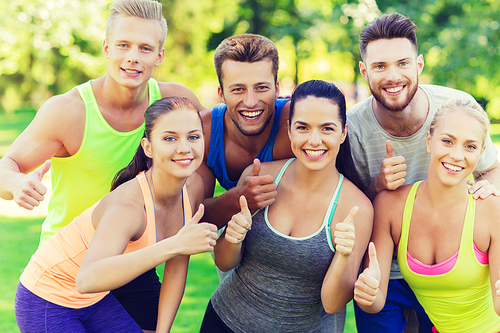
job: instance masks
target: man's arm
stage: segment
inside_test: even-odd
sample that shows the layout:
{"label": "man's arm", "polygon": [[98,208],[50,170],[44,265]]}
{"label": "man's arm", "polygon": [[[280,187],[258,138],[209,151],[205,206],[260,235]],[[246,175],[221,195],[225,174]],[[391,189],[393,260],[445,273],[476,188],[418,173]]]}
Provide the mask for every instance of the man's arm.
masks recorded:
{"label": "man's arm", "polygon": [[[47,189],[41,182],[44,173],[48,171],[50,164],[45,162],[55,156],[68,156],[78,151],[83,135],[85,115],[81,110],[84,106],[80,100],[74,98],[74,93],[79,94],[75,91],[71,91],[67,94],[54,97],[44,103],[30,124],[13,143],[6,154],[0,161],[0,197],[7,200],[14,199],[19,206],[28,209],[34,209],[43,199]],[[43,166],[33,172],[29,172],[42,165]]]}
{"label": "man's arm", "polygon": [[244,195],[247,200],[249,208],[253,211],[263,208],[271,204],[275,201],[276,191],[277,186],[274,182],[274,178],[270,175],[260,175],[260,161],[256,158],[253,164],[246,168],[238,182],[237,186],[216,197],[212,197],[215,184],[215,177],[210,169],[204,164],[197,170],[204,180],[206,197],[204,201],[205,213],[203,220],[216,224],[219,229],[228,223],[233,215],[240,212],[239,198]]}

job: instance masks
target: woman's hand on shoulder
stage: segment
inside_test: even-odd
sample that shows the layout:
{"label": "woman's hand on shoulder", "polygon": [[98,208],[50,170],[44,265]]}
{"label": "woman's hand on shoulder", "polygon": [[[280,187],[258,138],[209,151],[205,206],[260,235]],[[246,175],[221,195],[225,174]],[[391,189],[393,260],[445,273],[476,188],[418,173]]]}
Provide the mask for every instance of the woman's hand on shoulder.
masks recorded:
{"label": "woman's hand on shoulder", "polygon": [[200,221],[204,213],[204,206],[200,204],[199,208],[192,218],[184,225],[174,237],[178,244],[177,251],[179,255],[191,255],[206,252],[212,252],[216,243],[217,237],[217,227],[213,224],[204,222],[200,223]]}
{"label": "woman's hand on shoulder", "polygon": [[228,223],[225,233],[225,238],[229,243],[236,244],[243,242],[247,233],[251,229],[252,221],[252,217],[245,196],[242,195],[239,200],[240,204],[241,210],[240,212],[232,216],[231,220]]}

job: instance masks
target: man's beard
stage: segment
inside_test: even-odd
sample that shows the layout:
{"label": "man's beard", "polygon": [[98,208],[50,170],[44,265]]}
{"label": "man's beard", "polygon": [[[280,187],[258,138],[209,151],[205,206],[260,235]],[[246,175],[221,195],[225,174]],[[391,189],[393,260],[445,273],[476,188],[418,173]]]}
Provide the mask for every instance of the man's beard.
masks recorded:
{"label": "man's beard", "polygon": [[234,119],[233,118],[231,114],[229,112],[230,117],[234,124],[243,135],[246,136],[250,137],[253,136],[258,136],[263,133],[269,123],[272,118],[271,116],[266,119],[264,123],[257,131],[251,132],[246,130],[239,122]]}
{"label": "man's beard", "polygon": [[411,102],[416,93],[418,89],[418,77],[416,83],[417,84],[410,86],[411,85],[406,85],[407,88],[411,88],[413,90],[409,90],[406,99],[401,103],[397,105],[392,104],[388,103],[386,98],[377,90],[373,90],[370,85],[370,90],[372,94],[378,103],[379,102],[385,108],[390,111],[395,111],[395,112],[404,110]]}

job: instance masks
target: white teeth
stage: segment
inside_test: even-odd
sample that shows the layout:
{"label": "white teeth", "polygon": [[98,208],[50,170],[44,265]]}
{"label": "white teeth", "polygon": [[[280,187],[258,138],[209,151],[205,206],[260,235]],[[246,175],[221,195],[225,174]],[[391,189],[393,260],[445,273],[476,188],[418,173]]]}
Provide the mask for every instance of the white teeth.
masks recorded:
{"label": "white teeth", "polygon": [[183,164],[186,165],[190,164],[191,160],[192,159],[187,159],[189,160],[179,160],[175,161],[179,164]]}
{"label": "white teeth", "polygon": [[403,88],[403,86],[398,86],[400,87],[386,88],[386,92],[387,91],[391,93],[395,93],[401,91]]}
{"label": "white teeth", "polygon": [[242,111],[241,113],[244,117],[249,118],[255,118],[259,116],[264,111]]}
{"label": "white teeth", "polygon": [[452,171],[459,171],[463,169],[462,167],[455,166],[451,164],[447,163],[443,163],[444,167]]}
{"label": "white teeth", "polygon": [[323,155],[325,152],[325,150],[305,150],[306,154],[309,156],[313,157],[317,157]]}
{"label": "white teeth", "polygon": [[125,72],[130,73],[134,73],[135,74],[140,72],[136,70],[130,70],[124,69]]}

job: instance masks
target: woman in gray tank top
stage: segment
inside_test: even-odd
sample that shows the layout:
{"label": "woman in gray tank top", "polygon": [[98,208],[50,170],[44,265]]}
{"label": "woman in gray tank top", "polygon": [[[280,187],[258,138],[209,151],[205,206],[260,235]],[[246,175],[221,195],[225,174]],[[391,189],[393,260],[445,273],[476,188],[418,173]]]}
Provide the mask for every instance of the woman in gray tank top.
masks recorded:
{"label": "woman in gray tank top", "polygon": [[[276,199],[273,204],[251,215],[244,197],[240,198],[241,212],[233,216],[217,243],[214,254],[217,266],[224,271],[236,267],[212,295],[200,332],[320,332],[321,304],[328,313],[340,312],[352,298],[357,274],[371,234],[373,212],[371,202],[356,185],[360,184],[351,157],[347,133],[345,97],[335,85],[322,81],[312,80],[299,85],[293,94],[290,107],[289,132],[294,159],[262,163],[260,174],[272,174],[278,187]],[[253,166],[249,166],[242,175],[240,182],[249,174]]]}

